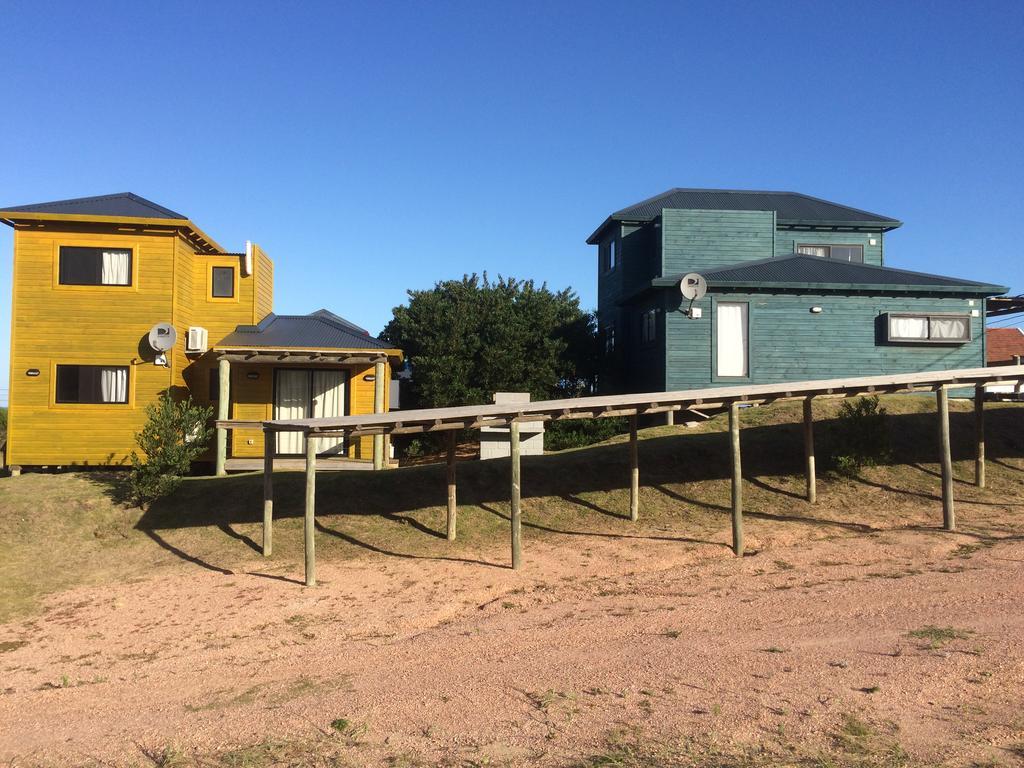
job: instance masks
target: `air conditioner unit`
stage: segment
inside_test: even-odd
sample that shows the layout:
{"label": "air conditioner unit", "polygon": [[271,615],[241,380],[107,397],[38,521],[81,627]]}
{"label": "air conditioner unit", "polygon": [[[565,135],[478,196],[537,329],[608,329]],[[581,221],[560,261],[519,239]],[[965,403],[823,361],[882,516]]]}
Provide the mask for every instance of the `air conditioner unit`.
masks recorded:
{"label": "air conditioner unit", "polygon": [[187,334],[186,353],[205,353],[208,348],[208,333],[207,329],[200,327],[190,327]]}

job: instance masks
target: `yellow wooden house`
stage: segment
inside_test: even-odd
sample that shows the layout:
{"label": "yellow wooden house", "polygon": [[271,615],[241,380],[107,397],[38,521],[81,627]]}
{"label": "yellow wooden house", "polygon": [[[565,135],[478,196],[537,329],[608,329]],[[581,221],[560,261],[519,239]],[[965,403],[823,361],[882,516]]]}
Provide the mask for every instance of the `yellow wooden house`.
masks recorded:
{"label": "yellow wooden house", "polygon": [[[130,193],[0,208],[0,220],[14,228],[14,254],[7,462],[15,472],[26,466],[122,465],[136,448],[134,436],[146,421],[145,408],[164,392],[189,393],[199,403],[215,405],[216,417],[254,421],[381,412],[388,410],[391,366],[401,363],[402,353],[359,327],[324,309],[309,315],[276,315],[272,313],[274,264],[255,243],[236,253],[226,251],[187,217]],[[258,429],[219,431],[218,471],[247,468],[264,455],[263,432]],[[368,437],[345,443],[323,439],[318,451],[332,457],[335,465],[382,465],[382,446]],[[276,456],[299,456],[306,450],[299,435],[278,435]]]}

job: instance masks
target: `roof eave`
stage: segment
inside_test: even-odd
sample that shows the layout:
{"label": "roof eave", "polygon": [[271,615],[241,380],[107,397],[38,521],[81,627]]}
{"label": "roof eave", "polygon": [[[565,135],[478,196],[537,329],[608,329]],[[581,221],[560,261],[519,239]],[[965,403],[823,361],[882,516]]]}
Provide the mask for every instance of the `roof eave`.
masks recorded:
{"label": "roof eave", "polygon": [[788,219],[778,218],[776,226],[783,227],[832,228],[840,228],[854,230],[879,230],[883,232],[887,232],[902,226],[903,222],[898,220],[854,221],[827,220],[821,219]]}
{"label": "roof eave", "polygon": [[187,238],[206,253],[224,252],[223,248],[190,220],[160,217],[135,217],[83,214],[64,214],[0,210],[0,222],[13,227],[20,221],[49,221],[56,222],[63,221],[87,223],[122,224],[140,226],[156,226],[172,229],[185,230]]}
{"label": "roof eave", "polygon": [[647,223],[654,220],[654,218],[647,218],[632,216],[628,217],[624,217],[613,214],[606,218],[604,222],[587,238],[586,242],[589,246],[599,244],[601,236],[608,226],[615,222],[620,224],[625,223],[636,223],[640,224]]}
{"label": "roof eave", "polygon": [[823,290],[840,292],[844,291],[863,293],[898,293],[902,294],[937,293],[959,295],[993,296],[1006,293],[1007,287],[991,285],[913,285],[858,283],[837,283],[746,281],[716,281],[708,281],[708,291],[725,288],[748,288],[756,290],[765,290],[808,291]]}

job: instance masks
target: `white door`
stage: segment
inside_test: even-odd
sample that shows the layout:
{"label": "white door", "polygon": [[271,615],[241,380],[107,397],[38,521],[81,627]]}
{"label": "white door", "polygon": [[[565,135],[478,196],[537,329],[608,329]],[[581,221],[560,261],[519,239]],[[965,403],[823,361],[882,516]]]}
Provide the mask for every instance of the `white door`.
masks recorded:
{"label": "white door", "polygon": [[[345,397],[346,373],[342,371],[330,370],[317,370],[313,372],[312,406],[313,418],[319,418],[343,416],[345,407]],[[318,454],[325,455],[344,455],[344,438],[319,438]]]}
{"label": "white door", "polygon": [[[276,373],[274,419],[293,419],[308,418],[310,414],[310,370],[301,370],[278,369]],[[278,454],[304,454],[304,446],[302,434],[297,432],[278,432],[276,436],[276,449]]]}
{"label": "white door", "polygon": [[717,377],[744,377],[749,375],[748,322],[748,304],[737,302],[719,302],[716,307],[717,321],[716,327],[717,347]]}

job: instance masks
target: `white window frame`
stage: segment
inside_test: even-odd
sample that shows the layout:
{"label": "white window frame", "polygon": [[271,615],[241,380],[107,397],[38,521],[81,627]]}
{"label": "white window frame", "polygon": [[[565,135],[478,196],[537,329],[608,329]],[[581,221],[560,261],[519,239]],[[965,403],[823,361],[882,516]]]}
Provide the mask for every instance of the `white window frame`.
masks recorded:
{"label": "white window frame", "polygon": [[[885,313],[886,339],[889,343],[910,344],[965,344],[973,341],[973,331],[970,313],[930,313],[896,312],[894,313]],[[928,338],[894,336],[892,319],[917,319],[926,321],[928,329]],[[931,334],[932,320],[962,320],[965,324],[966,336],[959,338],[933,338]]]}
{"label": "white window frame", "polygon": [[[798,243],[796,249],[797,255],[807,255],[822,258],[834,259],[832,252],[833,248],[860,248],[860,261],[844,260],[847,263],[865,263],[865,250],[863,244],[855,243],[837,243],[833,244],[821,243]],[[801,253],[801,248],[821,248],[826,250],[826,256],[818,256],[814,254]]]}
{"label": "white window frame", "polygon": [[[718,301],[715,306],[715,378],[719,380],[728,379],[736,380],[750,378],[751,365],[750,346],[750,303],[746,301]],[[722,373],[722,363],[723,338],[721,330],[722,307],[740,307],[742,321],[743,368],[741,373]]]}

